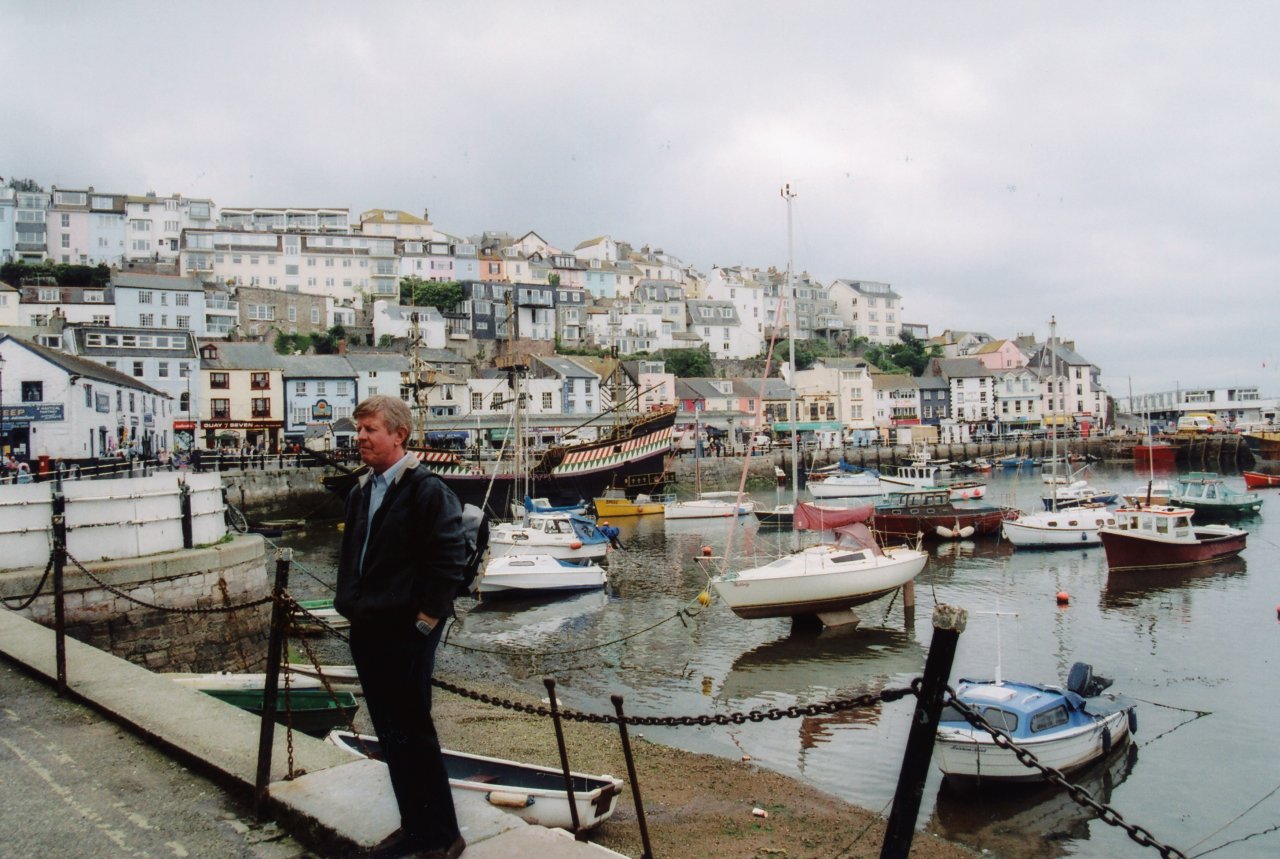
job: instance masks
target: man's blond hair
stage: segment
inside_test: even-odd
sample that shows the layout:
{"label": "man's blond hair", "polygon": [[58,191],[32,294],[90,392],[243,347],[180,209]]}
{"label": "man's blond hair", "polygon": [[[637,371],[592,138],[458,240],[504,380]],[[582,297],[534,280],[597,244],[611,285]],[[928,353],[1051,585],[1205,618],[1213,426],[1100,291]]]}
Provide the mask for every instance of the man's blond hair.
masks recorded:
{"label": "man's blond hair", "polygon": [[407,440],[412,430],[412,414],[407,404],[401,399],[387,395],[373,395],[360,402],[353,413],[353,420],[358,421],[365,417],[380,416],[388,431],[393,434],[403,428]]}

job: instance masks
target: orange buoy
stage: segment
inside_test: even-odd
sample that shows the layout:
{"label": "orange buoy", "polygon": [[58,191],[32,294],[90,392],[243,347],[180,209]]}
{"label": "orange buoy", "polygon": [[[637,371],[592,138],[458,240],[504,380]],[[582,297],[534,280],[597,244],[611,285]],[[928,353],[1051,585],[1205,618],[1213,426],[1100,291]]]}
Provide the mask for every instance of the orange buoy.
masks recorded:
{"label": "orange buoy", "polygon": [[1056,596],[1057,605],[1068,605],[1070,598],[1068,593],[1064,591],[1059,591]]}
{"label": "orange buoy", "polygon": [[579,541],[575,540],[569,544],[570,548],[575,550],[581,548],[583,544]]}
{"label": "orange buoy", "polygon": [[713,551],[712,547],[708,546],[702,546],[701,549],[702,555],[707,557],[711,556]]}

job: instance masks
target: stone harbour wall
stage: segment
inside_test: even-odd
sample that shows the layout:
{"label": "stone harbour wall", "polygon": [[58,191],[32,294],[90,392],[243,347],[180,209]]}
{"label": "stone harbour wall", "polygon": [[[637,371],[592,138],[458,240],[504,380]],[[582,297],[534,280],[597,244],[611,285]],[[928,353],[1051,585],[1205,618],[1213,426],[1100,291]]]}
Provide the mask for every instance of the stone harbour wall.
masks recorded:
{"label": "stone harbour wall", "polygon": [[[272,586],[263,539],[257,535],[244,535],[213,546],[117,561],[85,563],[84,568],[125,597],[100,586],[69,561],[64,576],[66,631],[71,637],[154,671],[261,671],[264,663],[271,611],[270,603],[234,611],[203,611],[214,607],[242,605],[270,595]],[[44,571],[31,569],[0,574],[0,591],[11,603],[16,596],[32,593]],[[54,626],[54,605],[51,579],[25,615],[47,627]]]}

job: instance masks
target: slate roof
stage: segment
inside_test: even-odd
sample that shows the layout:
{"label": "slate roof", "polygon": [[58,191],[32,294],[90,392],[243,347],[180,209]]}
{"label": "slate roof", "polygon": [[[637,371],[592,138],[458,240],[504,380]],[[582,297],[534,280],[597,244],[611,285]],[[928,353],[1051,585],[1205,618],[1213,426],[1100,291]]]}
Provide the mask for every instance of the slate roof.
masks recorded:
{"label": "slate roof", "polygon": [[287,355],[282,357],[283,378],[331,378],[335,379],[354,378],[355,372],[345,355]]}
{"label": "slate roof", "polygon": [[111,282],[113,287],[124,287],[169,290],[186,291],[203,291],[203,283],[199,278],[167,275],[157,275],[132,272],[117,272],[112,275]]}
{"label": "slate roof", "polygon": [[171,400],[170,395],[139,381],[135,378],[92,360],[56,350],[28,341],[0,334],[0,341],[9,340],[21,347],[25,348],[65,371],[72,374],[77,374],[84,378],[132,389]]}
{"label": "slate roof", "polygon": [[212,360],[201,358],[202,369],[223,370],[284,370],[286,356],[278,354],[270,344],[254,342],[239,342],[207,341],[200,344],[201,349],[209,345],[216,345],[218,357]]}

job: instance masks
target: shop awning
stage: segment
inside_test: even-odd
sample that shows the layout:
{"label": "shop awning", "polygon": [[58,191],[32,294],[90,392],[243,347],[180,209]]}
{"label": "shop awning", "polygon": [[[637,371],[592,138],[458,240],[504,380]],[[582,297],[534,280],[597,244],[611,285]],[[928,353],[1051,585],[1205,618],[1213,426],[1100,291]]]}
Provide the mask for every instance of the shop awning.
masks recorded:
{"label": "shop awning", "polygon": [[[838,432],[842,431],[842,424],[837,421],[800,421],[795,424],[797,430],[801,432],[828,431]],[[792,432],[792,424],[788,422],[776,422],[772,424],[773,432]]]}

